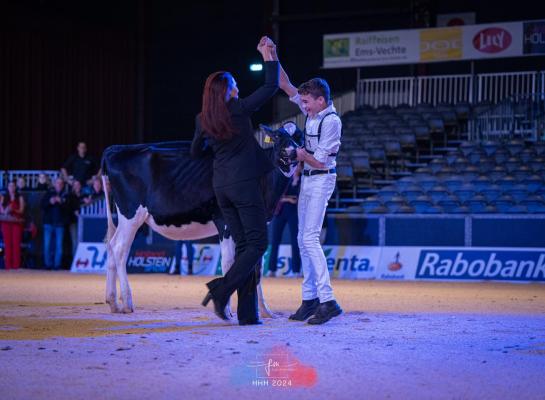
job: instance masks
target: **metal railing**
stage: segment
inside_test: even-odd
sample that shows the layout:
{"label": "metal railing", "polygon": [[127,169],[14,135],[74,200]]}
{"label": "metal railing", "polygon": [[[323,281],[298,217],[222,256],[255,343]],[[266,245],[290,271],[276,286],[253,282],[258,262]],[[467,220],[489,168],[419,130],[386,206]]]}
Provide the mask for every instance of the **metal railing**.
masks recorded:
{"label": "metal railing", "polygon": [[101,217],[106,216],[106,203],[105,199],[97,199],[91,203],[80,208],[80,215],[84,216]]}
{"label": "metal railing", "polygon": [[472,125],[471,137],[475,140],[485,140],[518,137],[533,140],[543,140],[545,125],[545,92],[538,93],[518,94],[509,97],[501,101],[495,106],[488,111],[474,118]]}
{"label": "metal railing", "polygon": [[394,78],[369,79],[359,80],[357,87],[357,103],[359,106],[364,105],[369,105],[375,107],[382,105],[396,106],[402,104],[408,104],[412,105],[414,101],[415,86],[413,77],[396,77]]}
{"label": "metal railing", "polygon": [[543,76],[544,72],[528,71],[523,72],[491,73],[481,74],[477,75],[477,102],[487,101],[496,103],[510,96],[519,95],[523,95],[529,93],[535,93],[543,88],[538,89],[539,78]]}
{"label": "metal railing", "polygon": [[356,107],[361,107],[365,105],[376,107],[386,105],[394,107],[402,104],[415,105],[421,103],[428,103],[434,105],[441,103],[449,103],[453,104],[461,102],[475,103],[488,101],[492,103],[496,103],[510,96],[545,91],[545,71],[525,71],[523,72],[487,73],[471,75],[467,74],[457,75],[446,75],[411,77],[399,77],[368,79],[362,79],[357,82]]}
{"label": "metal railing", "polygon": [[446,75],[442,76],[425,76],[416,78],[417,93],[416,96],[416,104],[425,103],[436,105],[442,103],[449,103],[470,102],[473,95],[473,79],[472,75]]}
{"label": "metal railing", "polygon": [[5,188],[10,181],[15,181],[20,178],[24,178],[26,188],[31,189],[36,189],[38,185],[38,181],[39,175],[44,174],[52,181],[57,178],[61,173],[57,170],[8,170],[6,171],[0,171],[0,188]]}

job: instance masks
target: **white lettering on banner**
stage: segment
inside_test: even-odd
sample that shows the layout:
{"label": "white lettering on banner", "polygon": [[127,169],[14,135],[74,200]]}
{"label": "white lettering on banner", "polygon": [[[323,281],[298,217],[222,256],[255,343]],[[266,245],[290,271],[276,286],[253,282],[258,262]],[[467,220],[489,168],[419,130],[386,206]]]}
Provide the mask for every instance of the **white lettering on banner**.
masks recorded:
{"label": "white lettering on banner", "polygon": [[545,281],[545,253],[534,250],[501,250],[497,249],[493,251],[483,249],[473,250],[455,250],[447,248],[439,250],[432,250],[422,249],[418,268],[416,274],[416,279],[483,279],[506,280],[532,280]]}
{"label": "white lettering on banner", "polygon": [[542,32],[534,32],[534,33],[527,35],[525,35],[524,39],[525,43],[535,44],[536,45],[541,44],[545,44],[545,34]]}
{"label": "white lettering on banner", "polygon": [[428,51],[444,51],[454,49],[460,49],[462,45],[460,40],[435,40],[433,41],[425,41],[421,42],[421,51],[425,52]]}
{"label": "white lettering on banner", "polygon": [[510,46],[512,40],[511,36],[509,32],[503,29],[499,28],[487,28],[476,35],[473,41],[475,48],[480,51],[490,53],[494,53],[502,51]]}
{"label": "white lettering on banner", "polygon": [[[324,245],[323,249],[330,275],[337,278],[358,279],[374,279],[376,275],[376,271],[380,256],[381,248],[372,246],[330,246]],[[280,245],[278,253],[277,270],[277,274],[280,276],[286,275],[292,272],[292,266],[291,245]],[[262,259],[268,269],[270,252],[270,247]]]}
{"label": "white lettering on banner", "polygon": [[174,257],[152,257],[134,256],[130,257],[127,263],[127,266],[134,267],[169,267],[174,260]]}

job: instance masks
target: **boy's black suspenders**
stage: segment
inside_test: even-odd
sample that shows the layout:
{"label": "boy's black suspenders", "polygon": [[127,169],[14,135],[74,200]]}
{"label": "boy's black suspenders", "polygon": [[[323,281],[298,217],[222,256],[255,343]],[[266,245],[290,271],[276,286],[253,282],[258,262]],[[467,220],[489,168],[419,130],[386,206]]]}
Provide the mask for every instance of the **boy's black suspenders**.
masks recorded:
{"label": "boy's black suspenders", "polygon": [[[326,114],[325,114],[320,121],[318,128],[317,135],[315,135],[307,134],[306,128],[306,124],[308,119],[308,114],[305,119],[304,132],[303,130],[304,137],[305,149],[308,153],[313,154],[314,154],[314,152],[307,149],[307,143],[306,138],[307,136],[312,137],[317,137],[319,142],[321,135],[322,124],[325,118],[330,115],[337,115],[337,113],[335,112],[330,112]],[[331,157],[338,155],[336,154],[338,153],[331,153],[327,155]]]}

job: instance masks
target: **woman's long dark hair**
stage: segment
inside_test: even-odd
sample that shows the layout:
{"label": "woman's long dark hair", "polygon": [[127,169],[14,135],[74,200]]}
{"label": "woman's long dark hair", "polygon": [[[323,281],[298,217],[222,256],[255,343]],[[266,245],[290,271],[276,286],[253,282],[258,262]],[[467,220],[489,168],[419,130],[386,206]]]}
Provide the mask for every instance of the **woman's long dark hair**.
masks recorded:
{"label": "woman's long dark hair", "polygon": [[[5,195],[3,196],[2,207],[6,208],[11,199],[10,195],[8,190],[6,189]],[[16,187],[14,195],[16,200],[19,200],[20,194],[17,187]],[[17,182],[13,181],[8,182],[10,183],[17,184],[15,183]]]}
{"label": "woman's long dark hair", "polygon": [[203,130],[209,135],[216,139],[224,140],[232,137],[235,132],[232,123],[230,114],[227,108],[226,98],[227,92],[230,87],[230,83],[233,79],[230,73],[223,71],[219,71],[209,75],[205,83],[203,94],[201,116],[201,122]]}

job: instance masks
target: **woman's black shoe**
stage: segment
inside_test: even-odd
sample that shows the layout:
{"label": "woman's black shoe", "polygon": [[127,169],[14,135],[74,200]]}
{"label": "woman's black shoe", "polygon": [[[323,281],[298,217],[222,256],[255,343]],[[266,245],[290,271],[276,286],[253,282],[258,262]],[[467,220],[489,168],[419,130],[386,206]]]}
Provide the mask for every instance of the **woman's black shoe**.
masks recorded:
{"label": "woman's black shoe", "polygon": [[208,293],[203,300],[202,304],[205,308],[212,299],[214,306],[214,313],[221,319],[225,320],[229,320],[229,319],[225,313],[225,309],[226,305],[224,303],[223,307],[218,300],[214,299],[214,298],[211,292],[208,292]]}

